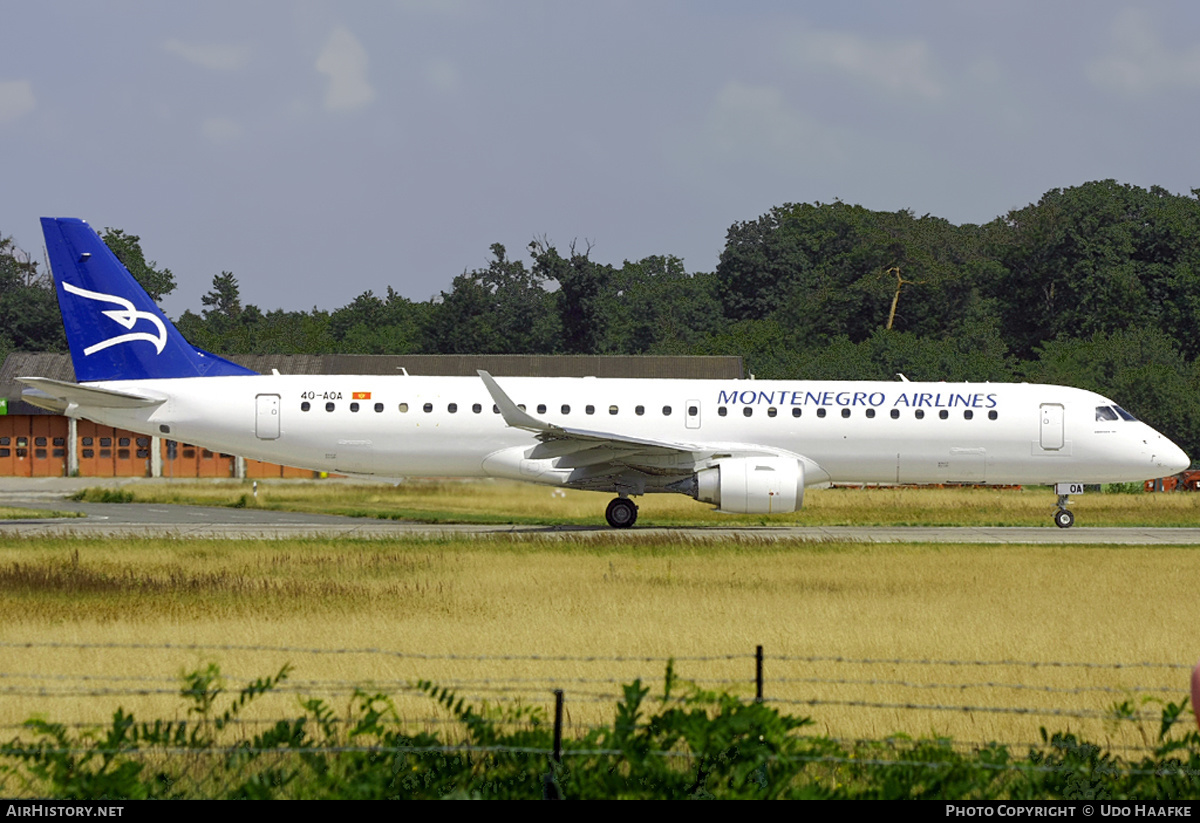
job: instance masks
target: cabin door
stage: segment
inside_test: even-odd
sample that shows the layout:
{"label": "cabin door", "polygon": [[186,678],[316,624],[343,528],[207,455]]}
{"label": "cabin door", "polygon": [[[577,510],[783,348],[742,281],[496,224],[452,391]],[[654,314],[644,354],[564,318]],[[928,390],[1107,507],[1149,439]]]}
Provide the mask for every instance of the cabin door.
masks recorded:
{"label": "cabin door", "polygon": [[280,423],[279,419],[280,407],[280,396],[273,394],[256,395],[256,436],[260,439],[271,440],[280,438]]}
{"label": "cabin door", "polygon": [[1040,445],[1043,450],[1061,450],[1064,445],[1064,407],[1060,404],[1042,404],[1040,408]]}

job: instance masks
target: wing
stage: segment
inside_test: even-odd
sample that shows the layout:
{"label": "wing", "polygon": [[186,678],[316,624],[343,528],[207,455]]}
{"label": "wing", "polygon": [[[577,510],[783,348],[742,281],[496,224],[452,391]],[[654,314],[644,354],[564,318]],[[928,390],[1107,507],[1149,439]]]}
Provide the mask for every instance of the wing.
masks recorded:
{"label": "wing", "polygon": [[556,472],[570,471],[566,484],[576,488],[621,491],[639,495],[649,489],[686,492],[680,484],[690,484],[696,471],[711,465],[724,458],[764,456],[790,457],[807,465],[815,478],[825,474],[814,462],[803,456],[786,450],[746,443],[680,441],[640,438],[620,433],[591,430],[557,425],[536,418],[517,406],[488,372],[479,369],[478,373],[507,425],[533,433],[539,443],[531,449],[523,450],[522,457],[528,461],[552,461]]}

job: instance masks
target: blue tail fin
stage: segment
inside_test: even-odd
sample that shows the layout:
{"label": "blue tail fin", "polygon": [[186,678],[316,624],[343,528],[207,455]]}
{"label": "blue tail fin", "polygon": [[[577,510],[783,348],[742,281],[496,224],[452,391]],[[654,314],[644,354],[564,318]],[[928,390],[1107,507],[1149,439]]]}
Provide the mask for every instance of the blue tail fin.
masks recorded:
{"label": "blue tail fin", "polygon": [[115,380],[256,374],[251,370],[193,347],[186,341],[89,225],[75,218],[41,218],[42,225],[77,380],[83,382]]}

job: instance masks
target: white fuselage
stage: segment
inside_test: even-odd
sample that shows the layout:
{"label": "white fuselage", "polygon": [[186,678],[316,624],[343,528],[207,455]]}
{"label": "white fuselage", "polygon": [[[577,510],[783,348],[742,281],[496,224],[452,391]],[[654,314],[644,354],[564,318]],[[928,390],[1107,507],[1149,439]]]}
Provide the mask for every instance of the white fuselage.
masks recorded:
{"label": "white fuselage", "polygon": [[[756,449],[790,453],[806,458],[805,485],[833,482],[1023,484],[1137,481],[1183,470],[1188,459],[1177,446],[1142,422],[1123,418],[1101,420],[1097,410],[1115,405],[1096,393],[1065,387],[1034,384],[556,378],[497,378],[505,393],[534,417],[556,426],[686,445],[704,461]],[[500,476],[551,484],[598,488],[577,482],[581,467],[538,458],[534,433],[506,425],[481,379],[464,377],[260,375],[104,382],[94,385],[168,398],[155,409],[84,408],[68,411],[107,424],[249,457],[323,471],[385,476]],[[661,487],[652,480],[643,491],[663,491],[672,473],[666,456]]]}

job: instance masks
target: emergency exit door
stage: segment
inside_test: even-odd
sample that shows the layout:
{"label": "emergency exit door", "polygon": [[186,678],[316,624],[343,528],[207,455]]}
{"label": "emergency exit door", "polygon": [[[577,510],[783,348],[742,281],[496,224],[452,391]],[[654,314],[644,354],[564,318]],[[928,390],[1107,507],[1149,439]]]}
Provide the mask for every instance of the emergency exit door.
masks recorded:
{"label": "emergency exit door", "polygon": [[280,434],[280,396],[273,394],[256,395],[256,436],[260,439],[277,439]]}
{"label": "emergency exit door", "polygon": [[1040,408],[1040,445],[1043,450],[1059,450],[1063,448],[1064,442],[1064,407],[1060,404],[1042,404]]}

